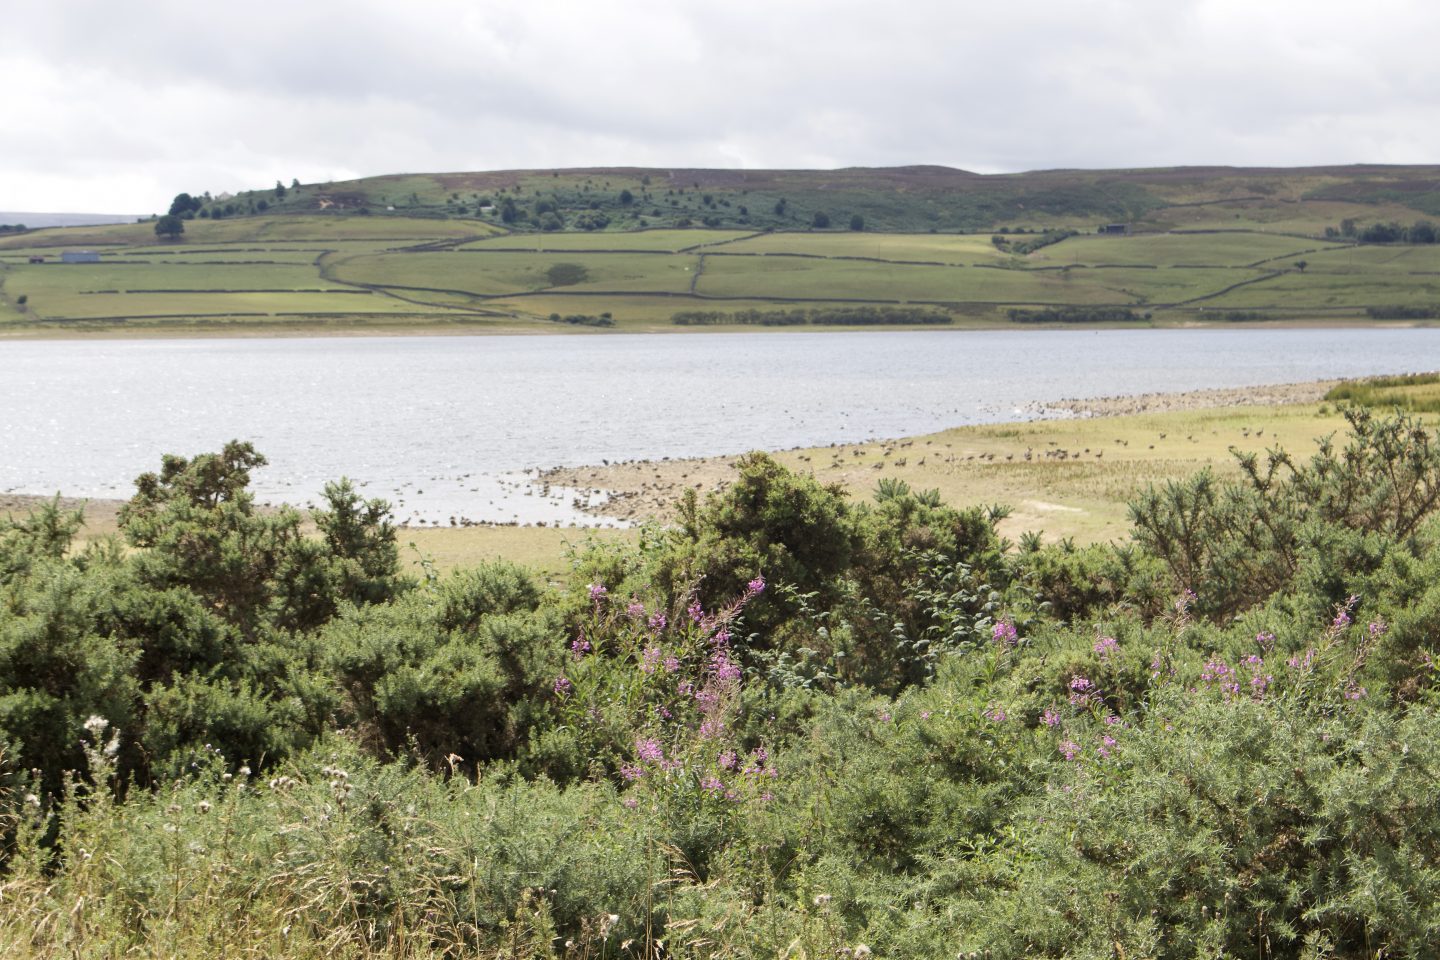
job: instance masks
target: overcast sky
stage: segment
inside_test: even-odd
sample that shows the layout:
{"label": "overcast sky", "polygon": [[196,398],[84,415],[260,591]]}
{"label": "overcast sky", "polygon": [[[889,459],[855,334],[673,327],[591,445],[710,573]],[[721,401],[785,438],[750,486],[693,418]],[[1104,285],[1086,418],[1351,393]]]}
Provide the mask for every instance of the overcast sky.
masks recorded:
{"label": "overcast sky", "polygon": [[0,66],[7,93],[0,103],[0,210],[162,213],[172,195],[400,172],[609,165],[825,167],[935,163],[989,173],[1060,167],[1130,167],[1185,164],[1431,163],[1440,160],[1440,6],[1423,0],[1028,0],[1021,2],[954,0],[727,0],[721,3],[680,0],[298,0],[213,4],[188,0],[5,0]]}

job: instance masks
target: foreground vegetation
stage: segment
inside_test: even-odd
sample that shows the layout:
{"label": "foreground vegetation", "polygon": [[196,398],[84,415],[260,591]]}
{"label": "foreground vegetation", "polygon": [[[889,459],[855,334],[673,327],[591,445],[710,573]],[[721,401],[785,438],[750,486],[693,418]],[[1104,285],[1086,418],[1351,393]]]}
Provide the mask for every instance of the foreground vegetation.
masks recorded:
{"label": "foreground vegetation", "polygon": [[119,520],[125,543],[99,540],[73,550],[77,521],[56,508],[0,525],[0,728],[4,841],[0,946],[7,956],[680,956],[1425,957],[1440,934],[1440,822],[1432,799],[1440,748],[1434,649],[1440,622],[1440,438],[1417,421],[1349,409],[1344,433],[1312,454],[1245,454],[1229,478],[1206,471],[1137,495],[1127,541],[1085,548],[998,536],[1002,508],[956,508],[890,477],[860,502],[755,453],[723,493],[683,500],[677,527],[579,550],[557,588],[503,562],[418,578],[403,575],[385,508],[336,483],[307,537],[296,513],[256,513],[245,486],[260,457],[243,443],[144,475]]}
{"label": "foreground vegetation", "polygon": [[[937,167],[834,171],[523,171],[374,178],[342,184],[294,184],[228,198],[180,193],[164,217],[134,224],[8,232],[0,238],[0,332],[204,331],[671,329],[698,326],[854,325],[1175,324],[1271,321],[1428,322],[1440,314],[1440,250],[1430,218],[1440,214],[1440,177],[1433,168],[1369,167],[1258,171],[1227,169],[1053,172],[987,178]],[[98,250],[99,263],[58,263],[62,250]],[[1097,235],[1106,223],[1129,233]]]}

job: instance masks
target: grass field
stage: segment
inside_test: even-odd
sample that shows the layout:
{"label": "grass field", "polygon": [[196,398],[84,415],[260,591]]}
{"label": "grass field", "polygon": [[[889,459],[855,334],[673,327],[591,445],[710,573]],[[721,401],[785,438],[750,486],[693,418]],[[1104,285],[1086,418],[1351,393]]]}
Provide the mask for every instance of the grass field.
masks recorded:
{"label": "grass field", "polygon": [[889,234],[866,232],[857,233],[777,232],[734,241],[719,248],[714,252],[733,253],[785,253],[840,257],[854,257],[896,261],[928,262],[959,265],[1000,262],[1009,259],[991,241],[989,235]]}
{"label": "grass field", "polygon": [[1041,249],[1030,255],[1029,259],[1057,264],[1106,265],[1123,264],[1166,266],[1193,265],[1237,267],[1311,250],[1339,246],[1327,242],[1259,233],[1216,233],[1212,234],[1170,234],[1112,237],[1090,235],[1072,237]]}
{"label": "grass field", "polygon": [[[232,333],[314,322],[316,331],[432,325],[435,330],[578,330],[549,322],[551,314],[613,315],[615,330],[659,329],[680,310],[772,310],[814,305],[934,303],[951,312],[956,326],[1005,326],[1007,307],[1120,306],[1151,314],[1155,325],[1270,319],[1288,323],[1366,322],[1369,307],[1419,307],[1440,311],[1440,246],[1357,246],[1324,239],[1324,230],[1342,220],[1414,222],[1419,213],[1392,203],[1335,199],[1342,195],[1366,196],[1410,174],[1405,168],[1344,168],[1289,171],[1166,170],[959,177],[936,167],[892,171],[833,172],[645,171],[588,171],[406,176],[301,188],[263,215],[188,221],[181,242],[157,242],[151,223],[43,230],[0,237],[0,334],[23,335],[81,334],[122,323],[127,331]],[[1020,256],[992,242],[993,232],[1028,226],[1079,230],[1079,234]],[[501,200],[531,206],[546,203],[566,213],[562,229],[543,233],[521,217],[510,230],[494,222]],[[1121,217],[1136,231],[1128,237],[1096,236],[1094,222],[1100,213]],[[59,265],[61,250],[101,250],[100,264]],[[810,206],[828,209],[833,229],[806,230]],[[934,229],[884,232],[921,212]],[[579,229],[586,216],[610,219],[602,229]],[[852,206],[866,229],[845,230]],[[976,219],[969,233],[954,232],[956,221]],[[1011,245],[1028,242],[1033,234],[1007,233]],[[720,227],[676,226],[701,219]]]}
{"label": "grass field", "polygon": [[753,235],[746,231],[724,231],[700,229],[640,230],[630,232],[525,234],[509,234],[464,244],[458,248],[463,250],[518,249],[533,251],[575,251],[598,250],[675,252],[688,248],[725,243]]}

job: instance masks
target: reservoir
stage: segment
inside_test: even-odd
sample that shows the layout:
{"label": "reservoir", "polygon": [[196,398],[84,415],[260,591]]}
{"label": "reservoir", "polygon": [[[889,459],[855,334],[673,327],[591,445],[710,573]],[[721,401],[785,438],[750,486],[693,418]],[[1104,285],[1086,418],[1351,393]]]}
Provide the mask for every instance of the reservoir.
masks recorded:
{"label": "reservoir", "polygon": [[1040,404],[1064,399],[1268,384],[1440,369],[1440,329],[1004,331],[896,331],[568,336],[375,337],[25,341],[0,344],[0,492],[128,498],[135,475],[159,467],[161,454],[213,452],[229,439],[248,439],[271,461],[251,481],[259,500],[303,504],[316,499],[325,481],[348,475],[369,495],[389,499],[401,521],[581,522],[569,490],[544,496],[525,481],[535,468],[633,459],[713,455],[911,435],[964,424],[1024,419]]}

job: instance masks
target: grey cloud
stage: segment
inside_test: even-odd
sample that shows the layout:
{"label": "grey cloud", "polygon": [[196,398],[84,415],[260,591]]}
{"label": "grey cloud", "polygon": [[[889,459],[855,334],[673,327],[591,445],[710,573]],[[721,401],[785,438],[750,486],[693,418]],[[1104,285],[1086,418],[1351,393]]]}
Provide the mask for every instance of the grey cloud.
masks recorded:
{"label": "grey cloud", "polygon": [[773,166],[941,163],[985,171],[1056,167],[1432,160],[1440,147],[1435,98],[1440,72],[1429,49],[1440,14],[1417,0],[1370,0],[1361,16],[1349,3],[1110,0],[1016,3],[919,1],[901,3],[732,0],[729,4],[445,0],[282,3],[258,0],[237,8],[160,0],[141,5],[11,0],[9,47],[0,56],[42,64],[59,80],[34,93],[29,136],[17,139],[0,165],[0,206],[21,206],[27,170],[74,174],[100,168],[155,183],[141,209],[153,209],[177,189],[233,189],[279,177],[496,167],[563,166],[610,163]]}

